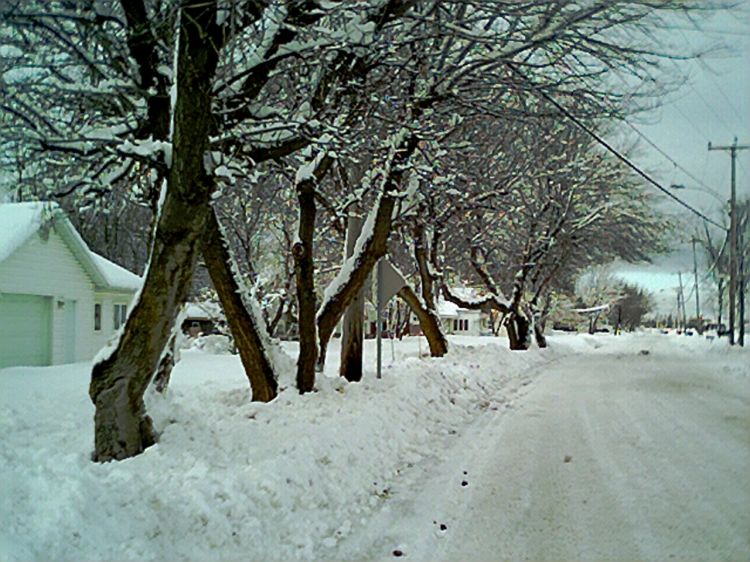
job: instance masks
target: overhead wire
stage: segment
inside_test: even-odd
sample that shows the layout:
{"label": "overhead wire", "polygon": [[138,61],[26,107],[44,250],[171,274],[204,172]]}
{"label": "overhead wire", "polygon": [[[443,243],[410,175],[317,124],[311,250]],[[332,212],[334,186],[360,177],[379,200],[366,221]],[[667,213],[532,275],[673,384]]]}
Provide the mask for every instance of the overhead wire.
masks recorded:
{"label": "overhead wire", "polygon": [[[740,111],[736,107],[733,102],[725,92],[713,71],[707,63],[703,59],[700,53],[696,58],[698,64],[709,77],[722,97],[723,97],[727,105],[733,112],[740,122],[742,122],[743,118]],[[690,42],[684,32],[683,30],[678,31],[688,45]],[[718,118],[718,113],[714,111],[712,107],[711,108],[710,108]],[[703,100],[706,105],[710,105],[704,100]],[[701,99],[704,98],[698,94]],[[723,122],[723,118],[719,120]]]}
{"label": "overhead wire", "polygon": [[694,181],[710,191],[714,191],[713,189],[689,170],[683,166],[657,145],[633,124],[627,120],[623,119],[624,123],[627,125],[642,139],[652,148],[669,161],[674,167],[679,169]]}
{"label": "overhead wire", "polygon": [[[654,179],[611,145],[558,102],[551,96],[545,92],[537,85],[532,82],[513,65],[509,63],[509,67],[516,73],[523,78],[538,95],[551,104],[563,115],[591,137],[624,164],[651,185],[688,210],[708,223],[723,230],[726,228],[671,192]],[[654,144],[649,141],[648,142],[654,147],[661,152]]]}

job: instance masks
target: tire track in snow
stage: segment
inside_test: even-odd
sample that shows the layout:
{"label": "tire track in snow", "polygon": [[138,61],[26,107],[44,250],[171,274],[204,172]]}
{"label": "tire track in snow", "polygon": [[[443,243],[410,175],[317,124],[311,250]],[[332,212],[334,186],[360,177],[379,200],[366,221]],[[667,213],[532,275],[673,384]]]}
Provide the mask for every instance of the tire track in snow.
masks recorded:
{"label": "tire track in snow", "polygon": [[[544,559],[740,559],[750,553],[750,524],[746,505],[750,505],[750,454],[741,429],[750,394],[747,380],[717,380],[708,365],[684,354],[664,357],[596,354],[563,359],[534,382],[513,408],[485,419],[480,431],[469,431],[451,451],[445,462],[431,471],[416,496],[391,505],[376,527],[382,534],[373,551],[385,559],[388,546],[396,544],[412,559],[453,560]],[[462,492],[455,486],[461,467],[468,467],[470,487]],[[435,532],[434,522],[447,522],[446,532]]]}

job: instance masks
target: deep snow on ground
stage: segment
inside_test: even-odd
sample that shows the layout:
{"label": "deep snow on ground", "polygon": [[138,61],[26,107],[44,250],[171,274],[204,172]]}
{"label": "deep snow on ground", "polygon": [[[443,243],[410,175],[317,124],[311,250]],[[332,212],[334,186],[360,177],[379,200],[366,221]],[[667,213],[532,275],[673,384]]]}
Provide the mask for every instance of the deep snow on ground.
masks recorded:
{"label": "deep snow on ground", "polygon": [[[101,465],[89,461],[93,438],[93,408],[87,396],[89,370],[86,364],[44,368],[0,369],[0,428],[4,441],[0,456],[0,558],[6,560],[228,560],[389,558],[399,548],[409,557],[479,558],[501,543],[484,542],[465,553],[466,543],[456,542],[454,532],[486,498],[478,495],[476,476],[491,480],[479,467],[496,462],[508,463],[504,481],[515,479],[518,493],[527,498],[542,479],[526,478],[528,443],[504,442],[499,427],[516,419],[526,406],[553,396],[547,407],[583,387],[561,383],[557,365],[570,371],[572,364],[605,382],[610,361],[639,368],[653,360],[666,369],[670,363],[695,366],[703,380],[724,379],[747,394],[750,377],[746,351],[726,348],[725,342],[654,334],[630,336],[553,336],[550,349],[511,353],[504,339],[455,337],[447,358],[425,358],[426,344],[412,337],[384,350],[385,370],[380,382],[367,369],[364,383],[350,384],[336,376],[337,342],[329,352],[331,363],[316,392],[300,397],[292,386],[293,370],[283,373],[284,392],[271,404],[253,403],[237,356],[185,351],[166,397],[149,393],[146,404],[161,435],[160,443],[134,459]],[[601,432],[597,448],[616,451],[619,445]],[[663,476],[672,493],[679,490],[677,469]],[[541,529],[553,515],[540,509],[531,514]],[[509,557],[531,552],[515,543],[503,545]],[[491,461],[491,448],[507,449],[507,455]],[[529,438],[545,438],[545,431],[528,429]],[[471,475],[462,474],[466,459],[473,459]],[[747,459],[748,440],[735,459]],[[372,342],[367,342],[366,360],[374,358]],[[434,517],[452,520],[444,531]],[[574,485],[585,489],[585,473]],[[689,484],[701,486],[700,473]],[[468,525],[459,536],[470,537]],[[693,375],[685,384],[696,385]]]}

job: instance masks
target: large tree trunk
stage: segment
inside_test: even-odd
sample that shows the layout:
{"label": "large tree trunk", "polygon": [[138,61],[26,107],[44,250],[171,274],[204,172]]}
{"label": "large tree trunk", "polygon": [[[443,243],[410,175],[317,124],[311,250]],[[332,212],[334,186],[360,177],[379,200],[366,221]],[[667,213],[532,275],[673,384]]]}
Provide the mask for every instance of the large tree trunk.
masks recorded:
{"label": "large tree trunk", "polygon": [[549,315],[551,304],[551,294],[549,293],[545,294],[541,311],[536,307],[540,292],[533,300],[529,307],[532,314],[534,335],[537,344],[539,348],[547,348],[547,340],[545,334],[546,323]]}
{"label": "large tree trunk", "polygon": [[372,272],[379,259],[387,253],[387,242],[391,232],[392,216],[396,201],[396,195],[403,179],[406,163],[416,149],[418,140],[415,134],[405,134],[393,152],[389,168],[380,190],[380,195],[376,204],[373,229],[362,234],[368,236],[359,253],[351,258],[351,268],[347,275],[324,302],[317,314],[319,350],[318,369],[322,370],[326,358],[327,346],[335,328],[346,309],[356,297]]}
{"label": "large tree trunk", "polygon": [[143,396],[155,372],[180,306],[186,300],[208,211],[211,187],[203,167],[204,155],[208,148],[208,135],[211,113],[211,84],[221,45],[221,37],[216,26],[216,3],[210,2],[186,3],[182,8],[177,66],[177,95],[174,112],[173,154],[163,204],[157,220],[149,265],[140,295],[128,318],[123,332],[114,350],[93,366],[89,393],[95,408],[95,442],[94,461],[118,460],[137,455],[156,441],[150,417],[146,416]]}
{"label": "large tree trunk", "polygon": [[539,320],[534,322],[534,333],[536,342],[539,348],[546,348],[548,344],[544,333],[545,329],[545,320],[539,317]]}
{"label": "large tree trunk", "polygon": [[[356,382],[362,380],[363,368],[363,342],[364,338],[363,329],[365,314],[365,296],[363,287],[347,309],[343,317],[340,363],[339,375],[351,382]],[[346,246],[346,259],[353,255],[356,241],[361,231],[362,221],[361,217],[352,214],[348,216]]]}
{"label": "large tree trunk", "polygon": [[[158,366],[154,379],[154,384],[156,391],[162,394],[165,394],[171,378],[171,374],[178,360],[177,335],[173,328],[173,334],[169,341],[167,350],[163,355]],[[175,329],[181,329],[177,325]]]}
{"label": "large tree trunk", "polygon": [[717,334],[721,335],[722,328],[721,327],[722,323],[723,303],[724,285],[722,280],[720,279],[717,283],[718,312],[717,323]]}
{"label": "large tree trunk", "polygon": [[209,215],[201,248],[211,280],[215,287],[251,388],[253,401],[268,402],[277,396],[277,377],[262,334],[265,329],[263,318],[248,309],[242,298],[242,290],[238,283],[232,266],[233,260],[229,247],[223,235],[215,210],[211,209]]}
{"label": "large tree trunk", "polygon": [[414,226],[412,234],[414,241],[414,254],[417,264],[420,277],[422,298],[428,308],[435,310],[435,305],[434,281],[429,269],[429,262],[426,237],[424,226],[421,222],[417,221]]}
{"label": "large tree trunk", "polygon": [[405,286],[398,292],[398,296],[402,298],[419,319],[420,324],[422,331],[427,339],[432,357],[442,357],[447,353],[448,347],[447,339],[441,327],[440,321],[436,312],[428,307],[421,301],[417,295],[409,286]]}
{"label": "large tree trunk", "polygon": [[529,350],[531,343],[531,339],[530,334],[531,324],[527,316],[522,311],[512,311],[505,319],[507,332],[509,339],[509,346],[511,350]]}
{"label": "large tree trunk", "polygon": [[315,193],[315,186],[311,178],[297,183],[297,196],[299,204],[299,223],[298,240],[292,248],[295,265],[296,286],[298,305],[299,349],[297,368],[297,387],[300,393],[310,392],[313,388],[315,381],[315,370],[318,353],[316,337],[316,305],[314,281],[314,265],[313,248],[316,212]]}

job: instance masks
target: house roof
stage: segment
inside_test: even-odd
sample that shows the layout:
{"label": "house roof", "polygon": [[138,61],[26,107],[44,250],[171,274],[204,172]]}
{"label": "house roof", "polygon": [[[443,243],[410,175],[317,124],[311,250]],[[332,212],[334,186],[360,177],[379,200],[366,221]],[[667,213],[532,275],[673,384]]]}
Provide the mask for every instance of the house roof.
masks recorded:
{"label": "house roof", "polygon": [[221,309],[217,304],[207,301],[202,302],[190,302],[185,305],[185,320],[215,320],[221,316]]}
{"label": "house roof", "polygon": [[[465,309],[452,302],[440,297],[437,303],[437,310],[440,317],[447,318],[457,318],[461,315],[471,314],[474,313],[478,314],[479,310]],[[474,301],[482,297],[477,289],[469,287],[452,287],[451,292],[458,297],[466,301]]]}
{"label": "house roof", "polygon": [[125,291],[130,292],[139,290],[143,279],[126,269],[91,251],[57,204],[53,202],[0,203],[0,264],[17,250],[34,234],[44,226],[53,225],[56,231],[65,242],[99,290]]}

